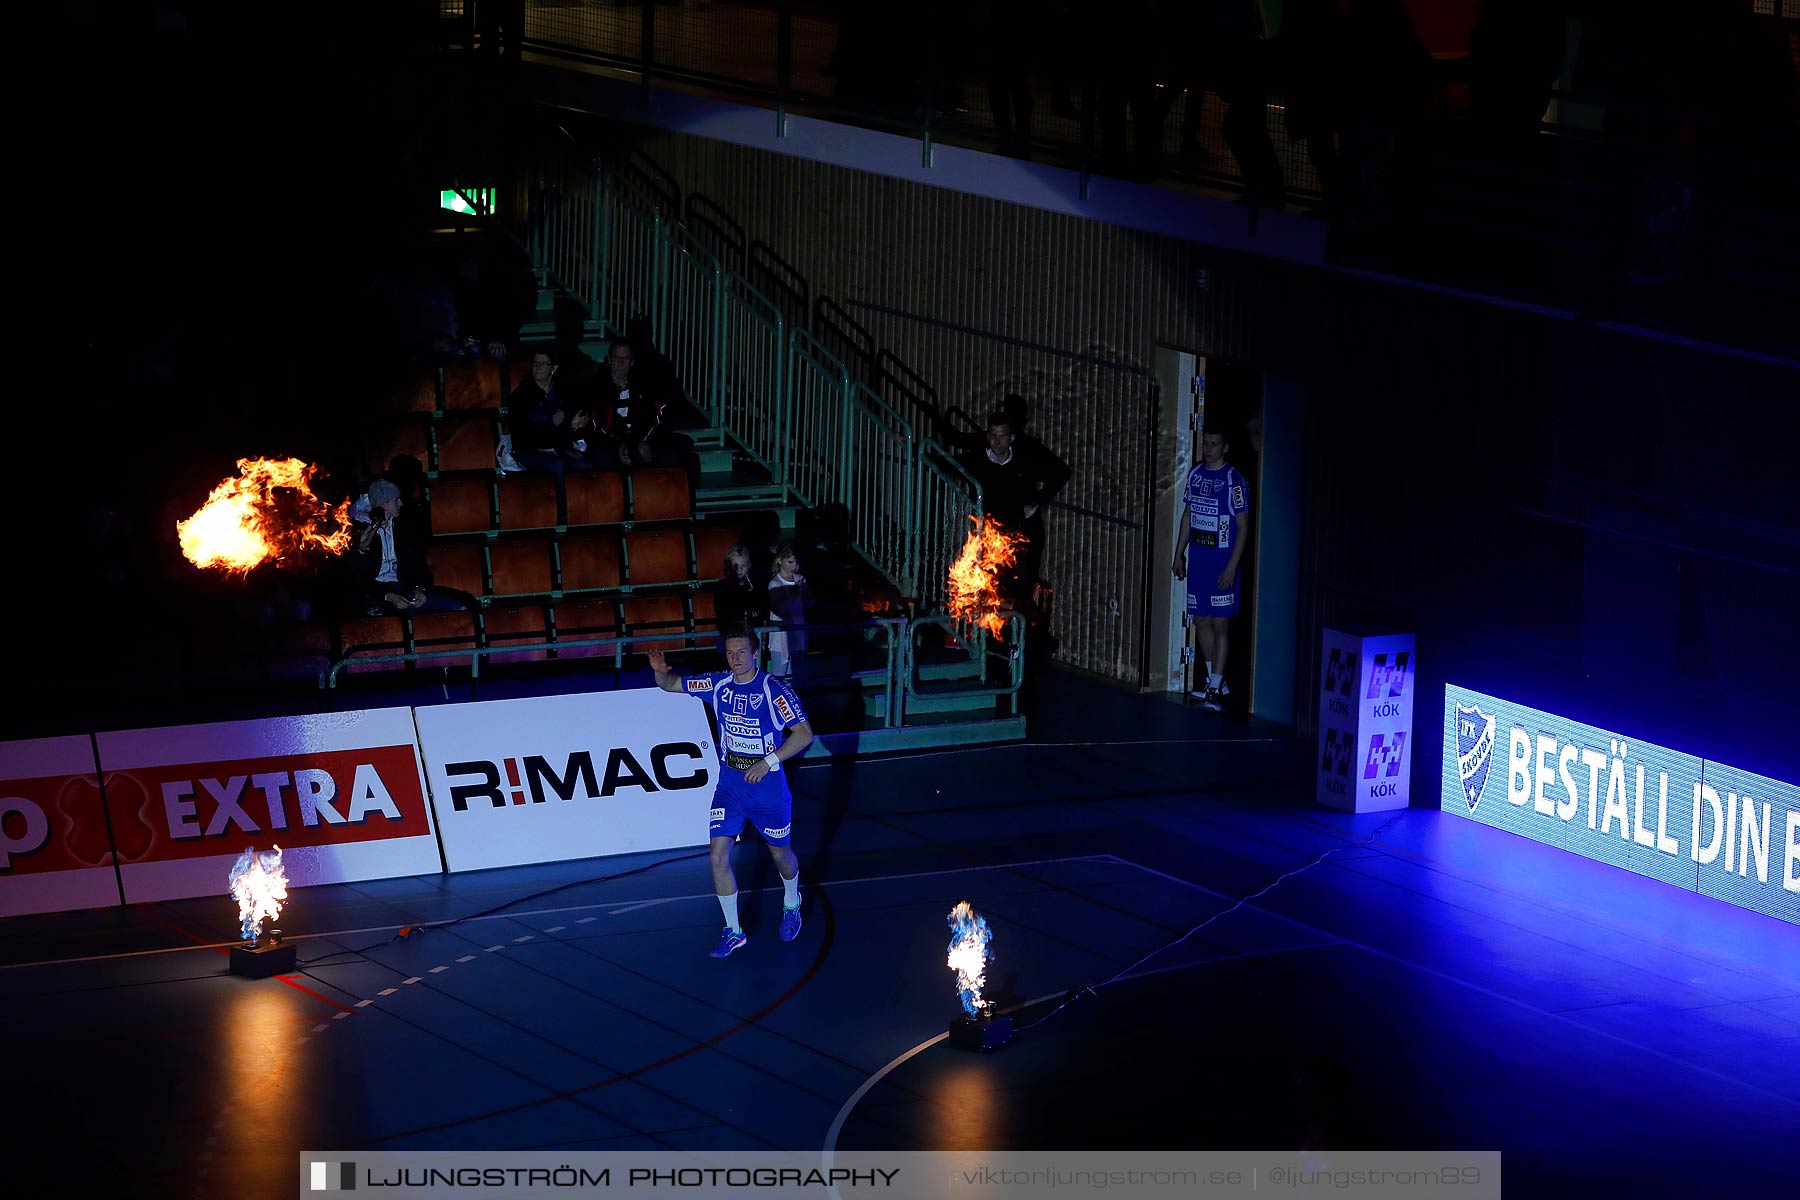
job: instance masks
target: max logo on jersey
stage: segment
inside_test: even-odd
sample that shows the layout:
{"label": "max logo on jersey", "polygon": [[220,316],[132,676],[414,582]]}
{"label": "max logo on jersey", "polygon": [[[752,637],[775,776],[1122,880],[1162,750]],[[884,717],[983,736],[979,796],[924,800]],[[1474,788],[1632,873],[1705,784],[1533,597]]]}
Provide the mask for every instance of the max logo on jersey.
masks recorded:
{"label": "max logo on jersey", "polygon": [[791,723],[796,720],[795,714],[792,707],[783,696],[775,695],[772,701],[774,711],[784,722]]}
{"label": "max logo on jersey", "polygon": [[1496,725],[1494,717],[1482,713],[1477,707],[1459,705],[1456,710],[1457,752],[1459,775],[1470,812],[1474,812],[1480,799],[1491,767]]}
{"label": "max logo on jersey", "polygon": [[1243,487],[1240,485],[1233,485],[1230,490],[1230,494],[1232,507],[1241,509],[1246,507],[1244,498]]}
{"label": "max logo on jersey", "polygon": [[710,692],[713,688],[713,682],[710,678],[702,677],[689,677],[684,682],[685,690],[691,693],[697,693]]}

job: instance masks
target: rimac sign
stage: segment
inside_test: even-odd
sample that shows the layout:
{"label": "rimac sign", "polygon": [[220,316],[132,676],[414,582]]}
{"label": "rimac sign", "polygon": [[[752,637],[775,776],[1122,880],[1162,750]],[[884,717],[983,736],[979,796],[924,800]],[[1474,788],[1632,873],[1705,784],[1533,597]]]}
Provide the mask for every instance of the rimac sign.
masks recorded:
{"label": "rimac sign", "polygon": [[1458,815],[1800,925],[1800,788],[1452,685],[1446,689],[1441,808]]}

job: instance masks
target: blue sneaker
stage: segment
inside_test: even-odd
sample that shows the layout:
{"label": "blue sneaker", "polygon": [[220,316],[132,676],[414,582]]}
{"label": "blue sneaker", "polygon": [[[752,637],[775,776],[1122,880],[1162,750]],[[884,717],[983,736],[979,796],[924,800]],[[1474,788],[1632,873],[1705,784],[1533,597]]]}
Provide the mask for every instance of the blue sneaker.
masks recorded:
{"label": "blue sneaker", "polygon": [[799,907],[791,908],[784,908],[780,928],[780,937],[783,942],[792,942],[799,935],[802,925],[802,915]]}
{"label": "blue sneaker", "polygon": [[723,931],[717,944],[710,953],[711,958],[724,958],[747,944],[747,936],[726,926]]}

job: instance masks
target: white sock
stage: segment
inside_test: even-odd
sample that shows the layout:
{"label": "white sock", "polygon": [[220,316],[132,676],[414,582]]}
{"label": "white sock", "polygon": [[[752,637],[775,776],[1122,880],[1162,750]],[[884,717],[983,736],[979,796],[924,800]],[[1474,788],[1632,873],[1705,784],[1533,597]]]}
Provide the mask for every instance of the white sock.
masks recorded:
{"label": "white sock", "polygon": [[738,898],[735,892],[729,895],[721,895],[717,897],[723,911],[726,925],[736,933],[743,933],[738,913]]}
{"label": "white sock", "polygon": [[1209,679],[1216,677],[1213,668],[1213,664],[1211,660],[1206,660],[1206,668]]}
{"label": "white sock", "polygon": [[1222,681],[1222,675],[1209,670],[1208,679],[1209,687],[1217,689]]}
{"label": "white sock", "polygon": [[797,871],[793,878],[783,878],[784,894],[784,907],[790,909],[799,908],[800,902],[798,875]]}

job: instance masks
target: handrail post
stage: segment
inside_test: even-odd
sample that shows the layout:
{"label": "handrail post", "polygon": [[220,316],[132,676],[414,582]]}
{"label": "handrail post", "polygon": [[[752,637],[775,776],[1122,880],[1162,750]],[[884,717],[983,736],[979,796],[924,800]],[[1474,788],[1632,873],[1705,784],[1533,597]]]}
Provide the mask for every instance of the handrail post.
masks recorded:
{"label": "handrail post", "polygon": [[601,267],[597,272],[595,305],[590,310],[592,317],[604,324],[611,297],[610,278],[617,265],[614,249],[615,242],[617,194],[610,180],[606,180],[602,188],[601,235],[602,240]]}
{"label": "handrail post", "polygon": [[784,501],[792,501],[792,490],[790,465],[791,449],[792,415],[795,405],[792,395],[792,374],[788,369],[788,359],[791,349],[784,314],[777,308],[775,314],[776,340],[779,348],[775,356],[775,413],[774,430],[777,453],[773,473],[775,482],[782,486]]}
{"label": "handrail post", "polygon": [[728,332],[726,326],[725,274],[722,264],[715,258],[712,273],[712,324],[711,353],[708,368],[706,414],[712,424],[723,427],[723,396]]}

